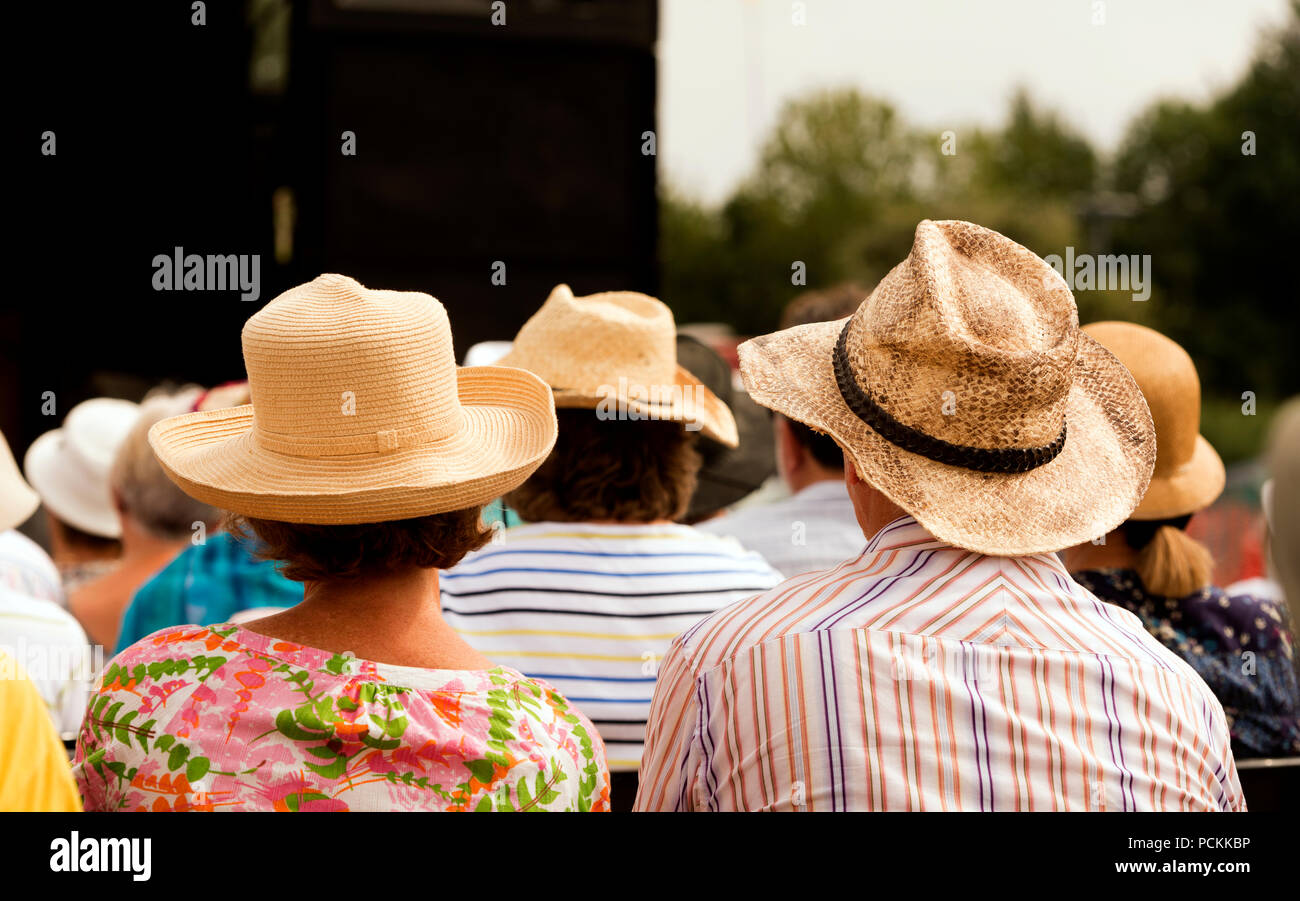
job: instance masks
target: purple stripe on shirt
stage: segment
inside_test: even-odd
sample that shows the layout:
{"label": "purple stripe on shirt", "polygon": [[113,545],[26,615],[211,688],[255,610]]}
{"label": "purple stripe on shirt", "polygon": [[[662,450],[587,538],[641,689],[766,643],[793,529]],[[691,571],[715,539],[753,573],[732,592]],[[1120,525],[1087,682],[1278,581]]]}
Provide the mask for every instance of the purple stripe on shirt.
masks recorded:
{"label": "purple stripe on shirt", "polygon": [[821,621],[810,627],[812,631],[832,627],[860,608],[868,605],[874,600],[886,592],[898,581],[911,576],[922,569],[934,555],[935,551],[926,551],[919,554],[905,570],[893,576],[880,578],[864,593],[841,607],[828,613]]}
{"label": "purple stripe on shirt", "polygon": [[[1107,657],[1099,657],[1104,671],[1108,671],[1110,677],[1109,681],[1110,705],[1115,714],[1116,740],[1115,744],[1119,753],[1118,762],[1121,772],[1121,778],[1120,782],[1122,803],[1124,811],[1136,810],[1137,806],[1133,788],[1133,773],[1127,768],[1124,754],[1122,718],[1119,712],[1117,700],[1115,694],[1116,679],[1112,663]],[[1125,776],[1128,784],[1127,795],[1125,795]],[[1112,747],[1112,760],[1116,749]]]}

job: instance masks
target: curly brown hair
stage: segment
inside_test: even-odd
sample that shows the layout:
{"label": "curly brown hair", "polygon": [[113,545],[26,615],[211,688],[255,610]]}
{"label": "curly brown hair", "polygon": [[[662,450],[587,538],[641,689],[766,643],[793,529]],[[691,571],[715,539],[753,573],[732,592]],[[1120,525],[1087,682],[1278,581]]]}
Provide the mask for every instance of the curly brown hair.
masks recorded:
{"label": "curly brown hair", "polygon": [[695,447],[695,437],[678,422],[658,420],[600,420],[592,409],[559,409],[558,441],[549,457],[523,485],[505,498],[524,520],[570,522],[601,520],[640,522],[677,519],[684,514],[695,489],[701,458]]}
{"label": "curly brown hair", "polygon": [[347,579],[410,567],[446,569],[456,564],[467,554],[487,543],[492,534],[481,521],[481,506],[456,511],[396,521],[351,525],[321,525],[289,523],[230,515],[226,519],[228,529],[238,536],[254,538],[259,545],[253,553],[258,559],[280,561],[279,571],[288,579],[301,582]]}

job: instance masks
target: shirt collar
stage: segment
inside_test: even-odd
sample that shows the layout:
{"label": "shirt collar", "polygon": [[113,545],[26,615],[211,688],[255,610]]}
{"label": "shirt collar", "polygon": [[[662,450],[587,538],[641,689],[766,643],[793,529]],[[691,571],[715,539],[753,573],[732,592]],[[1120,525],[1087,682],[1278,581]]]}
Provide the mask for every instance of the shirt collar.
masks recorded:
{"label": "shirt collar", "polygon": [[904,514],[887,524],[869,540],[866,549],[866,553],[889,551],[905,547],[922,549],[926,548],[953,547],[932,536],[911,514]]}
{"label": "shirt collar", "polygon": [[801,500],[832,500],[841,498],[846,501],[850,501],[846,487],[842,480],[828,479],[814,482],[792,495]]}

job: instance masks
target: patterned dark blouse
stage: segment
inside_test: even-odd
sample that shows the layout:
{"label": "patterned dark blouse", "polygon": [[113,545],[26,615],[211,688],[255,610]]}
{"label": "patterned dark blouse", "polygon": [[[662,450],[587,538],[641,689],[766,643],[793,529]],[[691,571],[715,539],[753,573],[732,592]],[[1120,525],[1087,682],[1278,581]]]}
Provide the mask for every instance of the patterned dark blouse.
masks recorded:
{"label": "patterned dark blouse", "polygon": [[1300,696],[1293,652],[1293,639],[1285,606],[1246,595],[1230,595],[1215,586],[1181,599],[1148,594],[1135,570],[1103,569],[1072,573],[1073,578],[1099,598],[1137,614],[1151,634],[1188,662],[1202,677],[1221,702],[1229,724],[1234,755],[1241,758],[1300,755]]}

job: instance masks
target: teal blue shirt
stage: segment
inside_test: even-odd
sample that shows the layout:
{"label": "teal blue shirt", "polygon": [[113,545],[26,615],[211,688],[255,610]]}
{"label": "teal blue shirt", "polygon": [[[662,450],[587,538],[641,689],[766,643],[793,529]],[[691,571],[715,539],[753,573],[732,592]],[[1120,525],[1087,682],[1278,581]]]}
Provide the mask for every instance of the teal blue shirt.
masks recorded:
{"label": "teal blue shirt", "polygon": [[260,607],[292,607],[302,599],[303,585],[280,576],[274,562],[254,559],[247,544],[223,532],[209,536],[204,544],[191,546],[137,591],[123,618],[116,654],[159,629],[186,624],[206,625],[225,622],[238,611]]}

